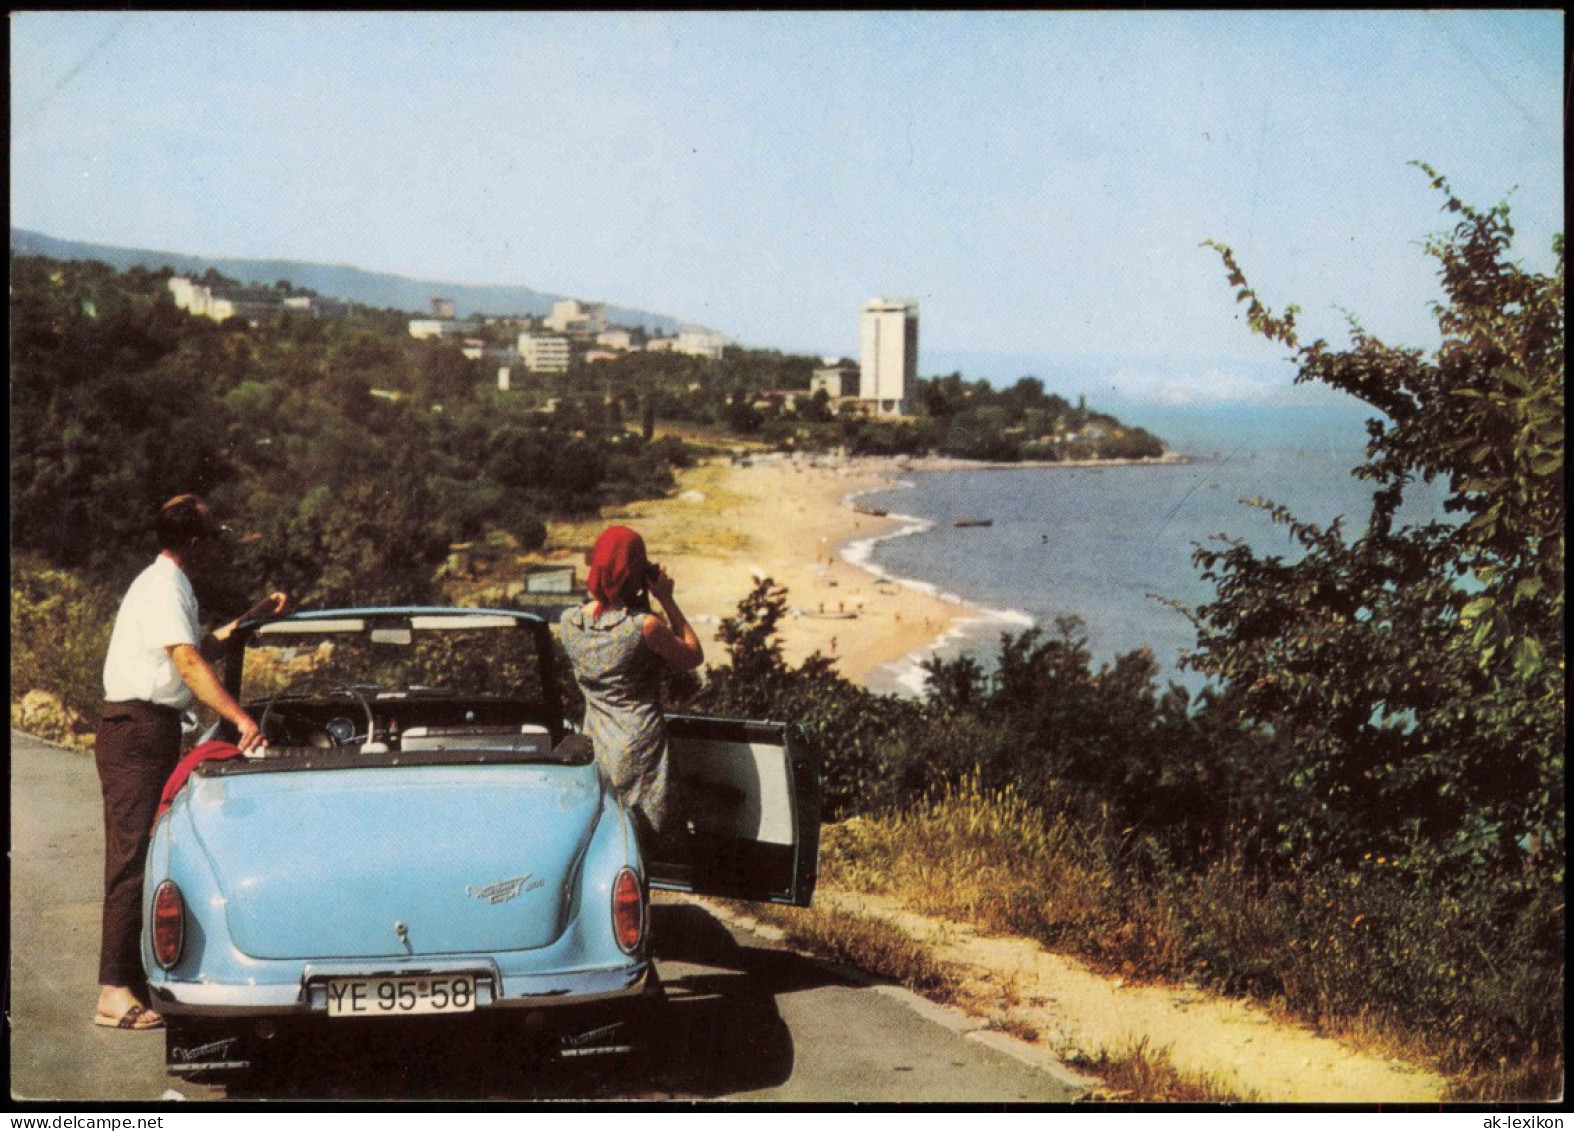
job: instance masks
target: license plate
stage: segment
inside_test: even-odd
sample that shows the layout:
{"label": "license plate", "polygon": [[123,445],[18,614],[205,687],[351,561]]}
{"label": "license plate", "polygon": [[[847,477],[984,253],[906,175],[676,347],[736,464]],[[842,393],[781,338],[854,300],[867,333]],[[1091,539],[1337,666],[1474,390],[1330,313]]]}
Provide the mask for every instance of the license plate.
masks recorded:
{"label": "license plate", "polygon": [[328,1017],[350,1017],[386,1017],[469,1012],[475,1010],[475,979],[470,974],[439,975],[329,979],[326,984]]}

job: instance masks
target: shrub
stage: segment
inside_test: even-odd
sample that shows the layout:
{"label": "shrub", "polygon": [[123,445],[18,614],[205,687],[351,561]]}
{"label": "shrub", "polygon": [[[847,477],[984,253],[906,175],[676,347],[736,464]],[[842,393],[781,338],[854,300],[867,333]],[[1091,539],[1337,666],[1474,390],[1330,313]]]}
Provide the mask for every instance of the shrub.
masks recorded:
{"label": "shrub", "polygon": [[13,560],[10,595],[11,682],[13,698],[20,700],[27,691],[49,692],[79,718],[78,730],[93,726],[103,700],[102,669],[119,600],[110,590],[61,570],[45,567],[30,559]]}

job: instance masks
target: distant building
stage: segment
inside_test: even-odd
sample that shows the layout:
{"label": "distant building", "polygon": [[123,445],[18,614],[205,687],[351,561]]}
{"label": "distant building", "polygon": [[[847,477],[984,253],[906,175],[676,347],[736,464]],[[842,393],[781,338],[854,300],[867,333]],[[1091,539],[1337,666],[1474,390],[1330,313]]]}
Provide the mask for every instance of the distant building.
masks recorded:
{"label": "distant building", "polygon": [[277,288],[229,284],[222,288],[209,287],[182,276],[173,276],[166,282],[175,305],[193,315],[221,322],[238,316],[254,323],[279,317],[287,312],[322,317],[342,317],[349,313],[349,304],[337,301],[327,301],[308,295],[295,295]]}
{"label": "distant building", "polygon": [[543,320],[545,328],[561,334],[574,333],[596,334],[606,329],[606,309],[603,303],[583,303],[578,300],[572,299],[553,303],[552,313]]}
{"label": "distant building", "polygon": [[715,360],[719,360],[723,355],[724,349],[732,343],[722,335],[697,327],[684,329],[680,332],[672,348],[674,352]]}
{"label": "distant building", "polygon": [[834,358],[823,358],[822,365],[814,370],[811,377],[810,395],[823,390],[833,400],[845,397],[855,397],[859,395],[860,383],[860,369],[856,363]]}
{"label": "distant building", "polygon": [[436,319],[411,319],[408,324],[408,332],[412,338],[421,339],[473,333],[477,327],[470,322]]}
{"label": "distant building", "polygon": [[181,276],[172,276],[167,284],[176,306],[194,315],[221,322],[238,315],[252,320],[281,313],[285,296],[281,292],[256,288],[238,288],[222,293]]}
{"label": "distant building", "polygon": [[452,320],[455,316],[455,308],[452,299],[440,296],[431,296],[429,309],[432,318],[440,320]]}
{"label": "distant building", "polygon": [[177,308],[185,310],[195,316],[207,317],[211,308],[212,294],[209,288],[194,283],[188,278],[172,275],[167,284]]}
{"label": "distant building", "polygon": [[908,394],[916,387],[918,346],[918,308],[916,300],[877,298],[865,304],[860,316],[860,375],[859,398],[870,403],[875,415],[906,415]]}
{"label": "distant building", "polygon": [[670,352],[675,349],[677,338],[652,338],[647,341],[645,348],[646,352]]}
{"label": "distant building", "polygon": [[340,318],[348,316],[351,310],[351,304],[338,300],[326,300],[316,296],[301,295],[285,297],[282,304],[284,311],[309,314],[318,318]]}
{"label": "distant building", "polygon": [[570,366],[570,348],[566,338],[554,336],[539,336],[527,333],[519,335],[518,350],[525,368],[534,373],[567,373]]}
{"label": "distant building", "polygon": [[598,334],[596,338],[597,345],[610,349],[626,351],[637,349],[632,332],[625,329],[609,329]]}
{"label": "distant building", "polygon": [[254,324],[262,320],[275,317],[282,313],[283,307],[282,302],[242,298],[235,298],[214,296],[207,316],[214,320],[221,322],[233,317],[241,317]]}

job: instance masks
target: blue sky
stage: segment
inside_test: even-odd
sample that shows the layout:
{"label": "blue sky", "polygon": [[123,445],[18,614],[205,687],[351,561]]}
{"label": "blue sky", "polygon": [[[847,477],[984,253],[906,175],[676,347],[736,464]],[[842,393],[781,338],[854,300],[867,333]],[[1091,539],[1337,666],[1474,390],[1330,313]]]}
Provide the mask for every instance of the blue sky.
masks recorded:
{"label": "blue sky", "polygon": [[1424,346],[1433,342],[1434,267],[1417,245],[1447,222],[1413,158],[1434,164],[1470,203],[1512,202],[1523,262],[1544,270],[1563,217],[1563,14],[1556,12],[1103,12],[1067,13],[399,13],[41,12],[12,14],[11,223],[64,238],[222,256],[299,258],[446,281],[515,284],[674,314],[756,346],[853,356],[858,305],[874,295],[916,296],[922,309],[922,373],[968,364],[967,375],[1009,378],[1037,357],[1095,358],[1129,397],[1168,400],[1259,393],[1262,368],[1284,353],[1248,335],[1207,237],[1232,245],[1262,295],[1275,305],[1299,302],[1310,332],[1340,338],[1347,309],[1383,338]]}

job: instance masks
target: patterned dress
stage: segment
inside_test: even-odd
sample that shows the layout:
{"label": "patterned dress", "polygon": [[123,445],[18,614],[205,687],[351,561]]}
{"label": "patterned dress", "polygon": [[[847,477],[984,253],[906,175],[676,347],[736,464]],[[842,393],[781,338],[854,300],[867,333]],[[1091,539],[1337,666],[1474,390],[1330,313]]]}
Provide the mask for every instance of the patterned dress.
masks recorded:
{"label": "patterned dress", "polygon": [[594,618],[582,607],[567,610],[560,619],[560,637],[585,699],[584,731],[592,742],[599,767],[628,805],[642,813],[656,833],[663,833],[668,814],[668,771],[666,723],[660,703],[660,684],[663,662],[643,641],[642,628],[646,614],[625,609],[604,609]]}

